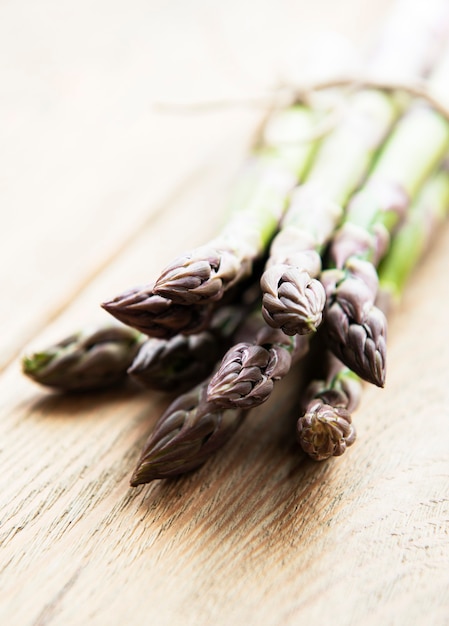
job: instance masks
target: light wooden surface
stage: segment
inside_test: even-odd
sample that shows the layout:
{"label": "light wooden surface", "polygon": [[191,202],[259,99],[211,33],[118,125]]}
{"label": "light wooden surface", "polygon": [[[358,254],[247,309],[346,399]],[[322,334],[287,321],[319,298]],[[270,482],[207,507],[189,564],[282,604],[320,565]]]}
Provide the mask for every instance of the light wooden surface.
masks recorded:
{"label": "light wooden surface", "polygon": [[49,393],[21,377],[18,356],[24,348],[39,347],[90,321],[108,319],[97,303],[125,288],[151,279],[172,256],[206,240],[219,225],[226,192],[262,115],[261,110],[233,108],[200,114],[161,115],[150,106],[155,99],[197,99],[254,93],[279,79],[306,73],[307,48],[319,33],[335,30],[361,51],[380,24],[391,2],[364,0],[258,0],[204,1],[6,0],[0,4],[0,176],[2,227],[0,234],[1,333],[0,424],[0,623],[13,626],[149,624],[159,626],[336,624],[449,625],[449,368],[448,289],[449,229],[445,228],[414,278],[390,326],[388,379],[386,389],[366,388],[356,419],[359,440],[344,457],[319,465],[304,459],[293,444],[292,385],[284,380],[268,404],[253,412],[232,442],[200,470],[186,477],[132,489],[127,484],[145,438],[168,401],[164,394],[119,390],[72,399]]}

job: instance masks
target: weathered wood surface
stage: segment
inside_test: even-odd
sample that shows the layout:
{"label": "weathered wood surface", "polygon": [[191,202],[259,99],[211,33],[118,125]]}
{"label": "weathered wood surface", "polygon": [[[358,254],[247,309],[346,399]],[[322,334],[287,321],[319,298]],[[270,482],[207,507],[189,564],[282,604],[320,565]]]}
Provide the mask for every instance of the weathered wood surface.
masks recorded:
{"label": "weathered wood surface", "polygon": [[385,14],[389,1],[233,1],[218,5],[202,1],[174,2],[38,1],[3,2],[0,8],[1,171],[3,228],[0,235],[2,353],[4,368],[0,380],[0,623],[21,626],[103,624],[207,625],[248,624],[449,624],[449,353],[448,306],[449,229],[444,229],[424,264],[416,273],[390,327],[388,383],[384,391],[367,387],[357,416],[358,442],[344,457],[318,465],[304,459],[293,444],[293,386],[285,380],[268,404],[253,412],[233,441],[200,470],[183,478],[132,489],[127,484],[145,438],[168,401],[163,394],[122,390],[69,399],[44,391],[21,377],[17,355],[26,347],[42,345],[91,320],[106,319],[97,303],[118,290],[151,278],[173,255],[207,238],[218,225],[226,191],[260,118],[260,111],[235,109],[198,115],[163,116],[151,110],[152,99],[216,97],[250,93],[273,82],[284,69],[298,71],[292,58],[304,59],[313,34],[326,29],[338,30],[361,49]]}

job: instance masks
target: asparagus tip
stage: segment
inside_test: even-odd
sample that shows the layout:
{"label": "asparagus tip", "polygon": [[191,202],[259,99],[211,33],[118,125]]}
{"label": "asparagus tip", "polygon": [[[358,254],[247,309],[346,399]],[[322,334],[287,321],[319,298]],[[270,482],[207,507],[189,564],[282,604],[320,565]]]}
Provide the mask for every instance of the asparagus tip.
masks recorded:
{"label": "asparagus tip", "polygon": [[282,265],[275,265],[265,271],[261,279],[261,287],[263,292],[262,313],[264,318],[268,325],[274,328],[281,328],[287,335],[315,333],[322,321],[326,298],[324,288],[320,281],[311,277],[307,271]]}
{"label": "asparagus tip", "polygon": [[145,463],[142,463],[137,465],[132,475],[129,483],[131,487],[136,487],[142,484],[146,484],[153,481],[157,479],[157,476],[153,475],[151,468],[146,466]]}
{"label": "asparagus tip", "polygon": [[27,375],[33,377],[37,373],[51,361],[54,355],[47,352],[34,352],[36,353],[27,354],[22,357],[22,372]]}
{"label": "asparagus tip", "polygon": [[292,360],[291,354],[285,346],[273,344],[269,347],[246,342],[242,342],[232,347],[224,356],[218,369],[209,383],[207,390],[207,401],[222,407],[229,407],[252,408],[266,401],[272,393],[274,381],[284,376],[290,368]]}
{"label": "asparagus tip", "polygon": [[341,456],[348,447],[354,443],[356,434],[349,411],[342,407],[335,407],[324,403],[320,400],[314,400],[309,405],[305,414],[297,420],[297,439],[304,452],[315,461],[322,461],[334,456]]}

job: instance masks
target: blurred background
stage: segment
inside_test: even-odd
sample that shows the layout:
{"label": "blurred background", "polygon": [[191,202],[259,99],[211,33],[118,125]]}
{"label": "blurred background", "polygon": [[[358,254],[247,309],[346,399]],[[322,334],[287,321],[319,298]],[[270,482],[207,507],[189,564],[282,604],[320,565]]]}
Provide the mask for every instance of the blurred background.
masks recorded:
{"label": "blurred background", "polygon": [[4,365],[17,355],[17,346],[26,344],[70,303],[73,298],[123,250],[188,179],[224,155],[227,166],[241,160],[264,111],[246,107],[226,107],[219,110],[164,112],[154,109],[155,102],[181,102],[239,98],[259,94],[279,83],[302,80],[315,74],[319,58],[334,59],[336,48],[350,64],[369,46],[390,5],[390,0],[314,0],[230,0],[224,3],[201,0],[76,0],[3,0],[0,4],[0,205],[3,219],[0,235],[0,324],[8,322],[9,332],[0,337],[0,362]]}

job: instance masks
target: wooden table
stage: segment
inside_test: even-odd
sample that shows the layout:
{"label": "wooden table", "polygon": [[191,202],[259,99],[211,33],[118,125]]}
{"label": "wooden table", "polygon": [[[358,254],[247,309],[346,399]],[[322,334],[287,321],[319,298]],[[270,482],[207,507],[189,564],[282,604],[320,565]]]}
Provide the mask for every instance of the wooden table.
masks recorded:
{"label": "wooden table", "polygon": [[226,2],[141,0],[40,0],[33,2],[7,0],[0,5],[0,171],[2,226],[0,233],[1,302],[0,539],[0,623],[14,626],[151,624],[157,626],[347,624],[449,624],[449,351],[448,304],[449,229],[445,228],[414,277],[390,325],[388,379],[384,390],[366,387],[356,418],[358,441],[343,457],[321,464],[305,460],[293,442],[294,417],[290,408],[294,390],[290,379],[279,385],[269,403],[252,412],[236,437],[197,473],[132,489],[128,481],[148,433],[169,399],[161,393],[120,390],[69,398],[40,389],[20,374],[21,351],[43,346],[85,324],[108,319],[98,303],[126,288],[150,280],[173,256],[208,239],[219,226],[227,191],[264,112],[257,108],[228,106],[219,110],[162,112],[153,106],[156,100],[197,100],[242,97],[258,93],[282,78],[304,76],[311,67],[310,47],[319,33],[338,33],[360,52],[372,38],[390,5],[389,1],[230,0]]}

